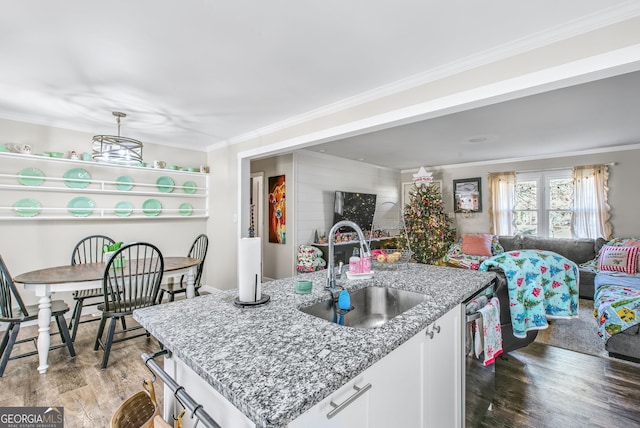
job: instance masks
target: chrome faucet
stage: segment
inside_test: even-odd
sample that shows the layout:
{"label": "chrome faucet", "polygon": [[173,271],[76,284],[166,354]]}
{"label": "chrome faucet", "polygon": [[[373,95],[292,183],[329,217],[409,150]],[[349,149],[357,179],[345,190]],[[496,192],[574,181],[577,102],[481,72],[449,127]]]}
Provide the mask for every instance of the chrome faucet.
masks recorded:
{"label": "chrome faucet", "polygon": [[327,284],[325,288],[329,290],[335,290],[336,282],[336,277],[334,263],[334,248],[335,232],[342,227],[348,227],[354,230],[358,235],[361,245],[362,250],[361,257],[371,257],[371,251],[363,232],[357,224],[351,221],[346,220],[342,220],[333,225],[329,233],[328,240],[328,261]]}

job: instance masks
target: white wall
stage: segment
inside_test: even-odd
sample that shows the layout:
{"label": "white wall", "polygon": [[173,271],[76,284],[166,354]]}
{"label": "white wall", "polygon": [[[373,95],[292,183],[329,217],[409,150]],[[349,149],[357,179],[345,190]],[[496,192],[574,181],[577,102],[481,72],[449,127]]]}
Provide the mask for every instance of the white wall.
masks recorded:
{"label": "white wall", "polygon": [[[262,228],[263,232],[262,241],[263,267],[263,277],[277,279],[293,276],[295,269],[292,260],[294,256],[296,229],[296,215],[293,208],[293,197],[296,185],[292,155],[282,155],[274,157],[251,162],[251,173],[264,172],[264,191],[263,198],[264,204],[262,216],[263,221]],[[269,177],[277,176],[285,174],[285,199],[286,237],[285,244],[273,243],[269,242],[269,214]]]}
{"label": "white wall", "polygon": [[[238,216],[248,217],[248,213],[238,212],[238,158],[255,159],[291,152],[331,139],[364,133],[368,130],[409,122],[504,100],[585,79],[603,77],[611,70],[611,75],[638,59],[627,51],[622,55],[616,55],[622,49],[633,49],[640,45],[640,18],[634,18],[597,30],[469,70],[462,70],[457,75],[443,77],[409,89],[356,105],[348,105],[341,109],[337,107],[311,120],[287,121],[289,125],[272,132],[256,132],[231,145],[219,145],[207,154],[211,167],[212,207],[208,225],[210,230],[216,229],[216,247],[208,264],[207,282],[221,289],[234,288],[236,281],[236,242],[239,235]],[[480,175],[463,172],[461,178]]]}
{"label": "white wall", "polygon": [[[609,167],[609,203],[611,207],[611,219],[614,237],[635,237],[640,236],[640,225],[637,221],[636,214],[640,208],[640,201],[637,197],[637,184],[640,179],[640,149],[596,154],[566,156],[546,159],[515,162],[439,168],[425,168],[433,173],[434,179],[443,179],[443,198],[447,212],[453,212],[453,179],[460,179],[478,177],[482,177],[482,199],[483,213],[473,213],[470,218],[465,218],[460,214],[456,214],[456,220],[458,233],[488,233],[490,225],[488,210],[489,206],[488,184],[487,177],[490,172],[511,171],[525,171],[549,169],[568,168],[575,166],[608,163],[616,163]],[[411,181],[411,172],[403,172],[402,177],[403,181]]]}
{"label": "white wall", "polygon": [[[288,126],[274,132],[260,132],[237,143],[217,146],[205,155],[210,169],[210,213],[205,228],[194,222],[187,222],[191,227],[161,227],[159,222],[148,225],[122,223],[124,233],[142,233],[144,237],[173,240],[174,235],[178,247],[190,240],[197,230],[209,232],[210,248],[205,269],[206,284],[221,289],[236,288],[237,241],[241,233],[237,217],[246,215],[238,210],[238,157],[257,158],[286,153],[333,138],[365,132],[371,129],[423,119],[545,89],[545,82],[563,81],[606,72],[609,68],[618,69],[635,60],[631,55],[615,56],[622,49],[640,45],[640,18],[633,18],[623,22],[469,70],[463,70],[457,75],[443,77],[409,89],[363,103],[335,109],[309,121],[290,121]],[[36,152],[61,149],[87,151],[92,135],[7,121],[0,121],[0,142],[30,143]],[[51,239],[59,238],[57,233],[41,238],[34,236],[40,225],[22,234],[22,227],[0,226],[0,251],[11,256],[11,270],[16,273],[32,269],[28,259],[23,256],[41,247],[49,248]],[[176,162],[203,164],[203,153],[145,145],[144,159],[172,159]],[[89,221],[73,223],[63,227],[65,231],[77,230],[79,235],[103,228],[105,223],[96,224]],[[616,222],[616,234],[626,234],[634,228],[630,222]],[[464,178],[481,175],[468,169],[454,175]],[[45,251],[43,262],[49,264],[58,259]],[[638,180],[625,169],[626,183]],[[635,191],[621,197],[618,192],[615,198],[633,198]],[[449,187],[452,175],[441,176]],[[59,244],[70,245],[73,237]]]}
{"label": "white wall", "polygon": [[333,224],[335,191],[342,191],[372,193],[377,195],[376,201],[378,205],[384,202],[393,202],[399,205],[400,195],[399,187],[400,173],[394,170],[306,150],[300,150],[295,153],[297,175],[296,176],[295,211],[297,218],[297,245],[313,243],[314,237],[314,232],[328,232]]}
{"label": "white wall", "polygon": [[263,273],[265,277],[278,279],[294,275],[296,271],[296,252],[299,245],[313,242],[314,232],[328,232],[333,223],[333,211],[334,195],[336,190],[371,193],[377,194],[378,203],[386,201],[399,202],[399,172],[367,164],[300,149],[293,154],[276,156],[251,162],[251,173],[263,172],[265,179],[265,191],[264,200],[268,202],[268,177],[284,174],[286,178],[287,239],[285,245],[268,242],[268,204],[264,206]]}
{"label": "white wall", "polygon": [[[57,151],[65,153],[65,157],[68,157],[70,151],[74,150],[79,154],[83,152],[91,153],[93,133],[89,133],[21,122],[0,119],[0,144],[11,143],[28,144],[32,146],[34,154],[50,151]],[[143,141],[143,160],[152,164],[154,160],[163,160],[169,165],[177,165],[183,167],[197,167],[207,164],[207,154],[201,151],[170,147],[158,145],[151,142]],[[129,137],[135,139],[135,135],[125,135]]]}

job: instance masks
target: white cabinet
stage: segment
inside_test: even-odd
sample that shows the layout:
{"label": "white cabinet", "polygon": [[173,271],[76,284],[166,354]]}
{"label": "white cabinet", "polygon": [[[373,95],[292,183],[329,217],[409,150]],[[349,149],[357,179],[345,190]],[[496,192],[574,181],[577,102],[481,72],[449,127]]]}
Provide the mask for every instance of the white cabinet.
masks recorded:
{"label": "white cabinet", "polygon": [[[164,359],[163,370],[180,385],[184,386],[188,394],[203,406],[204,410],[222,427],[245,428],[255,428],[255,424],[236,407],[182,361],[175,357]],[[171,420],[171,415],[177,415],[183,408],[169,388],[165,386],[163,390],[163,414],[166,419]],[[188,411],[183,419],[183,428],[196,428],[196,425],[202,427],[198,422],[197,418],[188,417]]]}
{"label": "white cabinet", "polygon": [[369,382],[367,370],[297,418],[289,424],[289,428],[370,428],[370,396],[375,386]]}
{"label": "white cabinet", "polygon": [[[364,371],[290,423],[289,428],[365,428],[462,427],[462,411],[463,371],[461,318],[463,309],[461,305],[456,307]],[[188,390],[197,396],[204,407],[223,426],[248,427],[255,426],[245,415],[178,359],[165,359],[165,370]],[[165,390],[165,412],[174,412],[175,401],[172,394]]]}
{"label": "white cabinet", "polygon": [[462,322],[463,306],[459,305],[452,309],[421,333],[423,337],[422,370],[424,400],[423,405],[423,427],[462,427],[463,413],[463,393],[464,389],[463,380],[464,371]]}
{"label": "white cabinet", "polygon": [[289,428],[334,427],[365,428],[418,427],[421,415],[420,409],[421,387],[420,377],[415,375],[420,366],[422,338],[418,335],[403,344],[388,355],[370,367],[358,376],[289,424]]}
{"label": "white cabinet", "polygon": [[[462,427],[463,404],[463,339],[461,323],[463,307],[458,305],[418,334],[366,370],[360,375],[291,423],[289,427],[349,427],[384,428],[396,426],[409,428],[414,427],[436,428],[441,427]],[[330,420],[326,415],[334,409],[336,404],[343,410]],[[367,392],[360,393],[357,389],[369,388]]]}
{"label": "white cabinet", "polygon": [[402,427],[419,427],[421,414],[421,377],[417,375],[421,364],[421,347],[423,339],[420,335],[416,335],[371,367],[370,381],[375,387],[370,396],[370,427],[375,428]]}
{"label": "white cabinet", "polygon": [[151,168],[122,166],[85,161],[53,158],[2,152],[0,156],[0,220],[22,221],[70,219],[78,220],[89,219],[112,220],[139,219],[172,219],[206,218],[208,214],[208,175],[203,173]]}

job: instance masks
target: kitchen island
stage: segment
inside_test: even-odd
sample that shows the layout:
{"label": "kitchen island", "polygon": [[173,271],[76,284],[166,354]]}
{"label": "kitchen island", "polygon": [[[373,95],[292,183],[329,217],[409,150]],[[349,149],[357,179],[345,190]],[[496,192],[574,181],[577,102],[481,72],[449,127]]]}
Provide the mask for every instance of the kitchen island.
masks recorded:
{"label": "kitchen island", "polygon": [[[276,427],[287,426],[388,355],[449,312],[460,307],[465,300],[487,287],[495,279],[495,274],[419,264],[410,264],[395,271],[376,272],[372,280],[342,281],[338,283],[351,291],[369,286],[388,286],[426,294],[426,300],[377,328],[365,329],[340,326],[301,312],[299,308],[327,299],[329,294],[325,290],[326,272],[316,272],[263,284],[263,292],[271,296],[270,302],[261,306],[239,308],[234,303],[236,289],[134,311],[134,318],[165,346],[173,355],[165,361],[165,369],[195,397],[221,426],[239,426],[234,418],[241,414],[245,417],[243,426]],[[313,280],[312,294],[300,295],[295,293],[295,279]],[[213,390],[209,393],[186,381],[189,377],[185,370],[197,376]],[[208,407],[206,402],[208,398],[226,402]],[[391,391],[402,397],[403,391]]]}

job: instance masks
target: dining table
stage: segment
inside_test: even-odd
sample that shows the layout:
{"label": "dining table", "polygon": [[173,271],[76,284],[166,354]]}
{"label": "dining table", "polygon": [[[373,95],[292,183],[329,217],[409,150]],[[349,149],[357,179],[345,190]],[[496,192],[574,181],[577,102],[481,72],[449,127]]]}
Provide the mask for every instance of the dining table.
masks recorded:
{"label": "dining table", "polygon": [[[23,273],[13,278],[14,282],[24,285],[25,290],[33,290],[39,299],[38,306],[38,335],[37,346],[39,358],[38,371],[42,374],[46,373],[48,366],[48,353],[51,342],[50,334],[51,314],[51,294],[58,292],[76,291],[103,287],[102,286],[106,263],[101,262],[50,267]],[[191,298],[195,296],[195,287],[194,283],[200,259],[188,257],[164,257],[163,283],[172,278],[185,276],[187,280],[186,298]]]}

